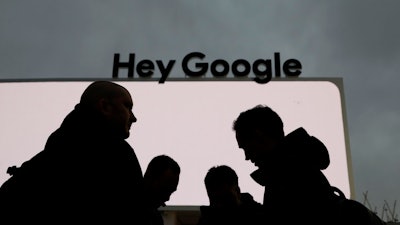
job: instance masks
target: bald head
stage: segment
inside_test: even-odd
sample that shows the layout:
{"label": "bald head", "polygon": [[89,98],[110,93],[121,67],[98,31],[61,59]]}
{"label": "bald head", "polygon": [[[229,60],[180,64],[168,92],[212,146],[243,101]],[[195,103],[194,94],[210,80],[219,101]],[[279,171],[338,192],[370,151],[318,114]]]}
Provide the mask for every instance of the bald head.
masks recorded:
{"label": "bald head", "polygon": [[88,86],[83,93],[80,100],[80,105],[96,114],[101,115],[102,120],[108,128],[109,131],[115,135],[125,138],[129,137],[131,125],[137,120],[132,111],[133,104],[131,96],[128,90],[121,85],[108,81],[95,81]]}
{"label": "bald head", "polygon": [[108,81],[96,81],[92,83],[91,83],[85,90],[82,95],[80,100],[80,104],[92,107],[96,105],[101,99],[112,99],[117,97],[127,91],[124,87],[115,83]]}

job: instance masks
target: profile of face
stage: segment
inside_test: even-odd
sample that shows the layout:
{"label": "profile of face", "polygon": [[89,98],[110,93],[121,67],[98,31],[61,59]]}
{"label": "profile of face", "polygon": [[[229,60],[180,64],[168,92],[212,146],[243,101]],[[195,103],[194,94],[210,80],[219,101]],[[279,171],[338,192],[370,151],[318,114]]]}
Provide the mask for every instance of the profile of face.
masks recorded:
{"label": "profile of face", "polygon": [[213,189],[207,191],[210,202],[210,206],[211,206],[215,208],[233,208],[239,206],[241,201],[240,198],[240,188],[236,185],[232,185],[225,184],[212,188]]}
{"label": "profile of face", "polygon": [[277,141],[272,139],[267,136],[262,134],[261,132],[255,131],[253,135],[241,135],[238,133],[236,133],[236,138],[239,148],[243,150],[245,155],[245,160],[249,160],[256,166],[260,168],[264,166],[265,161],[269,154],[277,146]]}
{"label": "profile of face", "polygon": [[121,95],[112,99],[107,102],[108,106],[107,110],[105,114],[114,132],[119,136],[124,139],[129,138],[130,134],[131,125],[137,121],[137,119],[132,111],[133,106],[133,102],[131,96],[127,90],[121,88]]}
{"label": "profile of face", "polygon": [[165,202],[169,201],[170,197],[177,189],[177,188],[179,181],[179,174],[178,174],[171,169],[167,169],[169,170],[164,171],[162,175],[152,181],[149,188],[151,193],[155,207],[165,206]]}

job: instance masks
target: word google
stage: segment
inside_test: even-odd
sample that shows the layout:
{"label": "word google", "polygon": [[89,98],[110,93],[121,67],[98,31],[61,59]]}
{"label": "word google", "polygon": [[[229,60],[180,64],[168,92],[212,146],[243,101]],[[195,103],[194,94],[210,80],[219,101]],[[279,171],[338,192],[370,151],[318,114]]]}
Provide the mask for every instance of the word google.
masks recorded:
{"label": "word google", "polygon": [[[230,64],[228,61],[221,59],[217,59],[211,62],[206,60],[206,55],[200,52],[191,52],[182,59],[181,66],[182,69],[185,74],[190,77],[198,77],[205,76],[210,71],[213,77],[226,77],[231,72],[234,77],[248,77],[251,71],[255,76],[254,81],[261,84],[269,83],[273,75],[273,68],[274,66],[275,77],[281,77],[281,68],[286,76],[293,77],[298,77],[301,73],[302,65],[297,59],[287,59],[281,67],[280,52],[274,52],[274,62],[270,59],[258,59],[252,62],[250,62],[244,59],[237,59]],[[135,70],[139,77],[145,78],[153,76],[156,70],[160,71],[161,77],[158,83],[164,83],[170,74],[175,64],[176,60],[169,60],[167,63],[160,60],[153,61],[149,59],[145,59],[135,62],[135,53],[130,53],[128,62],[120,62],[120,54],[114,54],[113,71],[112,78],[118,78],[118,73],[120,68],[128,68],[128,78],[134,78]]]}

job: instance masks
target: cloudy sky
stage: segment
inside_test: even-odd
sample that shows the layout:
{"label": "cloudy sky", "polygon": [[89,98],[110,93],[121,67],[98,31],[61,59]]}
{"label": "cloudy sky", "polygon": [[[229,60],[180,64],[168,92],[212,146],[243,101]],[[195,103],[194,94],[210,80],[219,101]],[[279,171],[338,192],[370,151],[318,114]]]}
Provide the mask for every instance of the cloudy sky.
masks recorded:
{"label": "cloudy sky", "polygon": [[[299,60],[303,66],[300,77],[343,77],[356,198],[363,202],[363,193],[368,192],[368,198],[373,205],[381,209],[385,200],[391,204],[400,198],[400,181],[398,177],[400,152],[397,142],[400,138],[399,74],[400,68],[400,31],[398,27],[400,1],[351,0],[319,1],[314,0],[292,1],[285,0],[223,1],[208,0],[198,1],[171,0],[127,1],[57,1],[51,0],[23,1],[0,1],[0,79],[52,78],[111,78],[114,53],[119,53],[123,58],[134,52],[137,59],[165,60],[180,59],[189,52],[200,51],[210,60],[220,58],[230,61],[241,58],[251,61],[259,58],[273,59],[274,52],[279,52],[282,61],[291,58]],[[183,72],[177,72],[170,77],[184,77]]]}

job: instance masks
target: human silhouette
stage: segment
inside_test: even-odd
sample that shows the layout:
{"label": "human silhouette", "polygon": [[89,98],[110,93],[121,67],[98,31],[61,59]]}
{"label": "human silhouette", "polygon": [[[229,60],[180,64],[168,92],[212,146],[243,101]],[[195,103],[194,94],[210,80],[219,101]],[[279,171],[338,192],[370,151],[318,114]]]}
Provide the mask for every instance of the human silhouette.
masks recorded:
{"label": "human silhouette", "polygon": [[153,225],[163,225],[164,223],[161,212],[157,209],[162,206],[166,206],[165,202],[169,201],[170,197],[176,190],[179,182],[180,170],[180,166],[175,160],[170,157],[166,155],[158,155],[151,160],[148,165],[144,175],[144,182],[146,203],[145,204],[147,210],[147,214],[151,220]]}
{"label": "human silhouette", "polygon": [[253,224],[251,225],[264,224],[264,213],[262,205],[254,200],[250,193],[242,193],[239,186],[238,177],[235,171],[230,167],[226,165],[221,165],[210,168],[205,177],[204,181],[209,201],[209,206],[200,206],[200,217],[197,225],[217,225],[221,224],[240,225]]}
{"label": "human silhouette", "polygon": [[8,179],[2,186],[0,190],[0,216],[1,224],[11,223],[16,224],[28,223],[34,224],[147,224],[141,212],[143,204],[142,196],[143,190],[143,174],[134,150],[125,140],[130,136],[130,126],[138,120],[132,112],[133,102],[128,90],[122,86],[110,81],[94,81],[86,88],[81,96],[80,101],[64,119],[59,127],[48,138],[43,150],[12,172],[13,176]]}
{"label": "human silhouette", "polygon": [[354,200],[347,199],[339,189],[332,186],[321,170],[326,169],[330,163],[330,159],[328,151],[324,144],[317,138],[308,134],[306,130],[301,127],[286,135],[284,133],[284,125],[279,115],[269,107],[264,105],[258,105],[250,109],[241,112],[233,124],[233,128],[239,148],[244,151],[245,159],[251,161],[258,169],[250,175],[258,183],[265,186],[263,204],[270,223],[289,224],[297,223],[304,224],[383,224],[381,220],[364,206]]}

